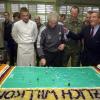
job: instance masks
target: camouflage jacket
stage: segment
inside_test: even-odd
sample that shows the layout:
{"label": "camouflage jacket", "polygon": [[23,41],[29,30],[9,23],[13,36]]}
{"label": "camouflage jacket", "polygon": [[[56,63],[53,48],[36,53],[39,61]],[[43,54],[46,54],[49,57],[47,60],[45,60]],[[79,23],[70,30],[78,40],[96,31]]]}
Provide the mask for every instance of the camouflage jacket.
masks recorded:
{"label": "camouflage jacket", "polygon": [[[74,20],[71,18],[69,18],[66,23],[66,26],[68,29],[76,34],[77,34],[81,31],[82,25],[82,21],[79,19]],[[81,48],[82,44],[80,40],[76,40],[70,39],[66,42],[66,48],[70,50],[72,50],[77,52],[77,51],[81,50]]]}

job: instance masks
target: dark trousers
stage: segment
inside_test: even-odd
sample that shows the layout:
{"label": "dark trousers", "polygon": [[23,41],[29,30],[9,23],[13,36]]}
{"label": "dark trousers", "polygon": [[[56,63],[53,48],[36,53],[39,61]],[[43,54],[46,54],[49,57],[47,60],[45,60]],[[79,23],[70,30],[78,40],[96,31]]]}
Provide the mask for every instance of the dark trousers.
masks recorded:
{"label": "dark trousers", "polygon": [[36,66],[40,66],[39,65],[40,58],[37,51],[36,42],[34,44],[36,56]]}
{"label": "dark trousers", "polygon": [[63,66],[62,62],[63,58],[62,60],[63,56],[63,51],[51,52],[49,52],[45,51],[45,55],[47,63],[46,66],[58,67],[62,67]]}
{"label": "dark trousers", "polygon": [[10,60],[9,58],[10,62],[10,65],[13,66],[14,66],[15,61],[16,63],[17,53],[17,45],[13,44],[13,46],[9,47],[9,56]]}
{"label": "dark trousers", "polygon": [[98,66],[96,65],[100,64],[100,55],[98,53],[98,55],[94,53],[93,53],[90,51],[86,51],[84,50],[81,55],[81,60],[82,66]]}
{"label": "dark trousers", "polygon": [[63,62],[63,66],[66,66],[64,67],[68,66],[69,59],[71,58],[71,66],[73,67],[80,66],[80,51],[76,51],[78,52],[74,51],[65,49],[64,52]]}
{"label": "dark trousers", "polygon": [[9,64],[10,66],[14,66],[15,61],[16,63],[17,53],[17,44],[14,42],[5,42],[5,46],[8,56],[9,60]]}

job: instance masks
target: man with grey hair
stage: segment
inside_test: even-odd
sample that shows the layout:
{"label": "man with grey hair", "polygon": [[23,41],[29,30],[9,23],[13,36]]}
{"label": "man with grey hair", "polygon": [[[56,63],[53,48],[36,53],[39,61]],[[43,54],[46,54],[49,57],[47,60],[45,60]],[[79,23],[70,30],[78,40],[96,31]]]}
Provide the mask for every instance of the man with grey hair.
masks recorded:
{"label": "man with grey hair", "polygon": [[54,12],[52,12],[48,14],[48,20],[47,25],[39,35],[38,37],[37,44],[37,49],[40,59],[40,66],[51,66],[55,67],[55,66],[57,67],[62,66],[63,48],[64,50],[64,30],[62,25],[58,25],[58,14]]}

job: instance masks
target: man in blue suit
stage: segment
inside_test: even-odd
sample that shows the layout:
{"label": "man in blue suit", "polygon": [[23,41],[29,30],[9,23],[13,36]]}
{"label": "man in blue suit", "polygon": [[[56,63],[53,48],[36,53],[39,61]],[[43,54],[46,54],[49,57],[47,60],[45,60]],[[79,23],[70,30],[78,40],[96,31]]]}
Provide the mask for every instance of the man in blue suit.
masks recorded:
{"label": "man in blue suit", "polygon": [[90,21],[90,25],[87,26],[81,30],[80,34],[76,35],[72,32],[71,33],[70,29],[67,35],[68,38],[77,39],[83,39],[84,43],[84,45],[81,56],[81,62],[83,66],[88,66],[90,65],[95,66],[99,64],[100,64],[100,12],[98,12],[94,11],[91,15]]}

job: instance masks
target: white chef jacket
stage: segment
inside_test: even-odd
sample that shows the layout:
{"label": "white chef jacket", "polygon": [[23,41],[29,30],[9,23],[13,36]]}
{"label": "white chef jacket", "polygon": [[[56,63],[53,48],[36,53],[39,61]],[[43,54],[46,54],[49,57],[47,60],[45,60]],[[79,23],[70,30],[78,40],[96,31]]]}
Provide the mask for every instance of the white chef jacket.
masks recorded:
{"label": "white chef jacket", "polygon": [[22,20],[19,21],[15,22],[17,23],[14,23],[12,30],[12,36],[15,41],[17,42],[15,43],[18,43],[17,59],[17,66],[31,66],[35,65],[35,61],[34,52],[35,54],[34,47],[34,43],[36,40],[38,32],[36,23],[34,21],[30,20],[29,19],[28,23],[26,23]]}

